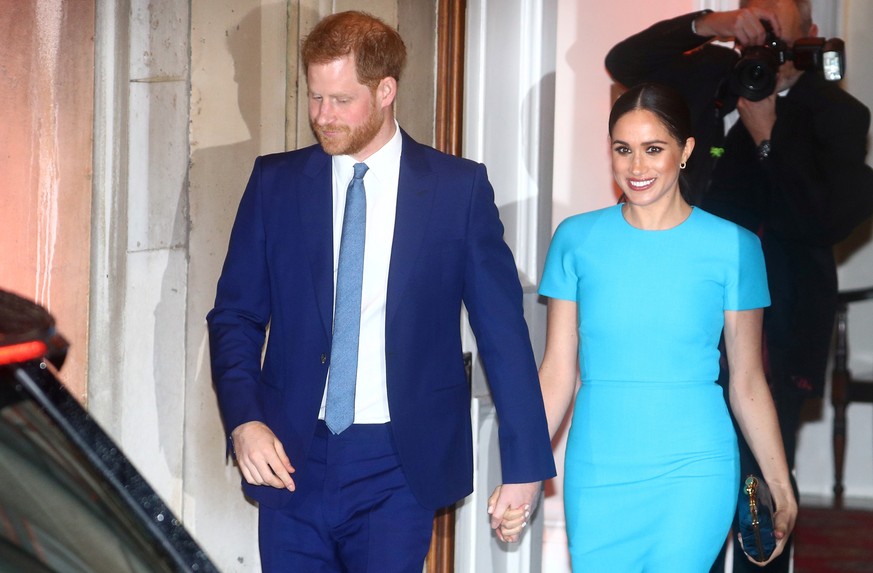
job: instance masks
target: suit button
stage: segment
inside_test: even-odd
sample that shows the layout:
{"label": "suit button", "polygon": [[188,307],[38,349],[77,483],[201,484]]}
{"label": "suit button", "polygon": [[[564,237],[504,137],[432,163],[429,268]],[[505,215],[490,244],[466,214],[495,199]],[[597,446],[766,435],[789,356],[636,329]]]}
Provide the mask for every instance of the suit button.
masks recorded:
{"label": "suit button", "polygon": [[322,364],[325,364],[327,359],[327,355],[323,353],[324,354],[321,354],[320,360]]}

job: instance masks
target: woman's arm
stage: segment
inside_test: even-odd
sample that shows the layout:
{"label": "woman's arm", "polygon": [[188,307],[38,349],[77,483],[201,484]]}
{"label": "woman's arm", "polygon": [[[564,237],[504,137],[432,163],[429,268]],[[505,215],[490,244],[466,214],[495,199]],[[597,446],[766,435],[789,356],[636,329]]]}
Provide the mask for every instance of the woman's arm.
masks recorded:
{"label": "woman's arm", "polygon": [[[578,341],[576,312],[577,308],[576,302],[550,298],[548,304],[548,318],[545,354],[539,371],[539,375],[550,437],[553,438],[568,409],[574,393],[578,370],[577,365]],[[496,530],[498,538],[506,542],[518,541],[529,516],[533,509],[532,504],[522,505],[517,503],[504,511],[498,507],[501,492],[506,486],[498,485],[490,497],[488,503],[488,512],[491,516],[491,527]]]}
{"label": "woman's arm", "polygon": [[777,509],[775,520],[777,544],[771,560],[780,554],[788,537],[793,530],[798,509],[790,481],[788,468],[774,404],[765,377],[761,358],[763,309],[740,311],[726,311],[724,332],[730,373],[729,393],[731,409],[772,493]]}
{"label": "woman's arm", "polygon": [[578,376],[578,351],[577,302],[550,298],[548,304],[546,345],[544,357],[539,370],[539,375],[549,429],[550,437],[554,438],[572,401]]}

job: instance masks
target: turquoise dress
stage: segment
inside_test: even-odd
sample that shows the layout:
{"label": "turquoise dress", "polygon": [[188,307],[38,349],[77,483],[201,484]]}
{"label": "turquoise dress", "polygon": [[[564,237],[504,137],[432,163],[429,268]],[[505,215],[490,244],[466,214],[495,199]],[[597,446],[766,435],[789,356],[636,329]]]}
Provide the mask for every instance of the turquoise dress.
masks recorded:
{"label": "turquoise dress", "polygon": [[719,370],[719,342],[726,310],[746,310],[768,306],[769,296],[763,257],[758,237],[741,227],[696,208],[684,222],[669,230],[644,232],[624,220],[620,205],[567,218],[558,228],[550,246],[539,293],[547,297],[578,302],[580,384],[566,450],[564,488],[568,538],[573,570],[577,573],[610,571],[633,572],[699,573],[708,571],[727,535],[735,509],[740,480],[736,437],[721,388],[716,382]]}

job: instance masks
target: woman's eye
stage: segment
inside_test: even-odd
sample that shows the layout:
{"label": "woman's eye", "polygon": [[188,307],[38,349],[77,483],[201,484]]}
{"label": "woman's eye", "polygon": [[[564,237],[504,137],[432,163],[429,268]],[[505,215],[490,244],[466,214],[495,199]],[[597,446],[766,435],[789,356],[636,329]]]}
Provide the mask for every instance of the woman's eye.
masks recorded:
{"label": "woman's eye", "polygon": [[656,154],[661,152],[663,148],[656,146],[651,146],[647,148],[647,153],[652,154]]}

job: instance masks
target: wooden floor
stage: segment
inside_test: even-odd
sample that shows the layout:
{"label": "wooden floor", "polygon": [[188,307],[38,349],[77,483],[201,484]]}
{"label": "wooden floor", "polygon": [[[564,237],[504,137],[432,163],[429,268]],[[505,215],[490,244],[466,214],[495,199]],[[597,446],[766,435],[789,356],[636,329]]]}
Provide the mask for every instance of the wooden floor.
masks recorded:
{"label": "wooden floor", "polygon": [[794,573],[839,573],[862,572],[873,573],[873,499],[846,499],[841,508],[835,508],[830,499],[820,499],[803,497],[801,501],[801,508],[795,532]]}
{"label": "wooden floor", "polygon": [[[847,497],[844,501],[843,507],[849,509],[868,510],[873,511],[873,498],[857,498]],[[804,495],[801,500],[802,506],[817,507],[833,507],[833,500],[829,497],[820,497],[808,495]]]}

